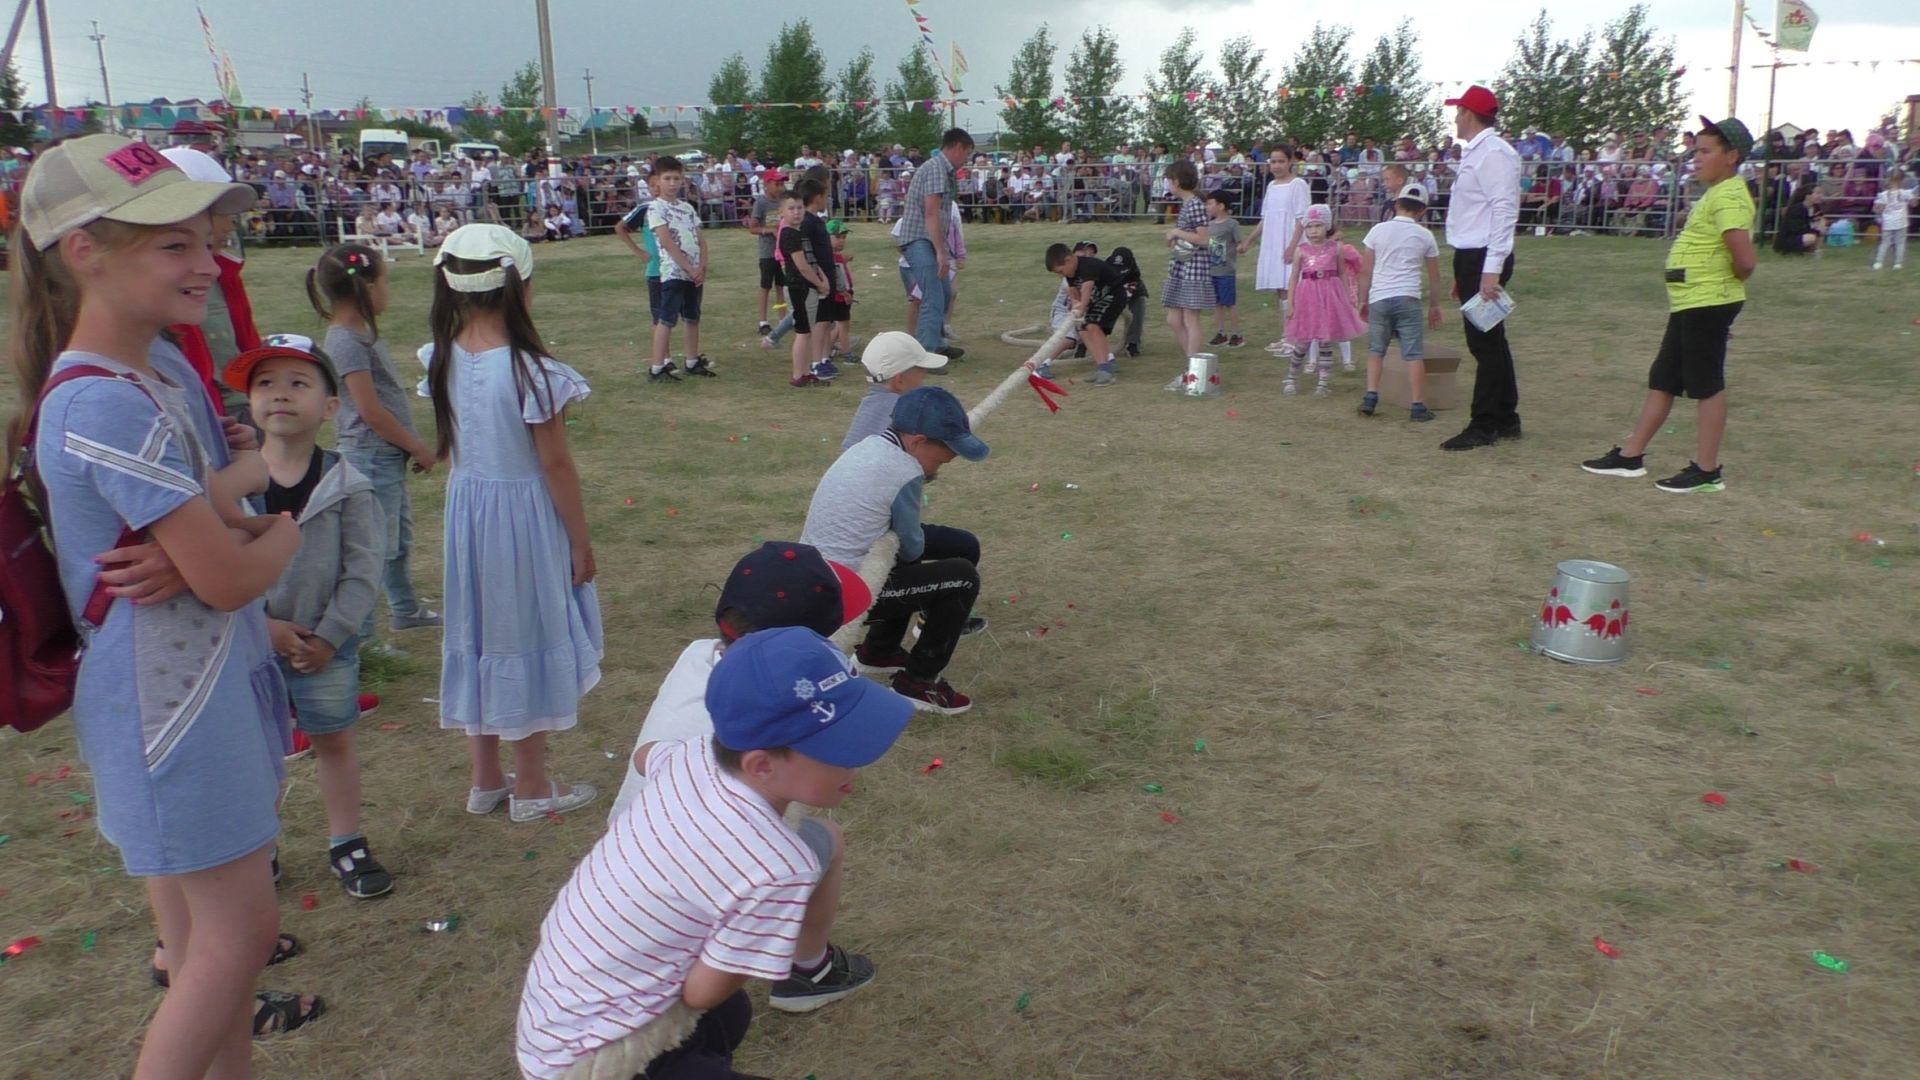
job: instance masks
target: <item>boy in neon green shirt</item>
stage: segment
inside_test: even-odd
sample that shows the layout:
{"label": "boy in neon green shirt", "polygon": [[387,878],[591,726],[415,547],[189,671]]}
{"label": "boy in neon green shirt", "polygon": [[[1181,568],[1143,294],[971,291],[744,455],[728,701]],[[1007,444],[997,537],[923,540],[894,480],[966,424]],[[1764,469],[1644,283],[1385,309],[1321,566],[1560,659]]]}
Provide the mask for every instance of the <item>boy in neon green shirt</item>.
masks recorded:
{"label": "boy in neon green shirt", "polygon": [[1754,203],[1738,171],[1754,139],[1743,123],[1733,117],[1715,124],[1702,116],[1702,129],[1695,143],[1695,176],[1707,187],[1671,246],[1665,268],[1671,313],[1660,348],[1649,374],[1649,390],[1634,430],[1625,443],[1581,465],[1589,473],[1629,477],[1645,476],[1644,451],[1667,419],[1676,398],[1683,394],[1699,402],[1697,458],[1677,475],[1655,482],[1658,489],[1672,493],[1717,492],[1725,489],[1718,457],[1728,413],[1724,375],[1726,346],[1733,323],[1745,301],[1744,283],[1756,267],[1752,236]]}

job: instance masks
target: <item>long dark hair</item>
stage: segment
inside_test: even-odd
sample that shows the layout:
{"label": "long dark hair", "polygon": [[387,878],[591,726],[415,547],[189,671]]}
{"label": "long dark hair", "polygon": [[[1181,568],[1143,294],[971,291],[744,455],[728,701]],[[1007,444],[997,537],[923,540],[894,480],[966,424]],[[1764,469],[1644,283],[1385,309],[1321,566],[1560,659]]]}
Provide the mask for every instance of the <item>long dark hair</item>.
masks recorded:
{"label": "long dark hair", "polygon": [[[429,320],[434,346],[429,381],[438,435],[438,453],[444,459],[455,447],[457,421],[451,399],[454,339],[465,329],[475,312],[500,312],[511,351],[515,388],[522,403],[530,392],[544,405],[552,401],[551,375],[536,359],[545,355],[541,338],[531,319],[527,285],[516,266],[501,266],[500,260],[471,260],[444,254],[436,271]],[[505,283],[498,289],[475,293],[457,291],[446,281],[446,274],[476,274],[498,269],[504,271]]]}
{"label": "long dark hair", "polygon": [[307,273],[305,281],[308,297],[315,311],[324,319],[331,320],[335,311],[343,305],[350,306],[365,323],[369,335],[378,339],[377,326],[369,292],[385,272],[383,259],[373,248],[361,244],[347,243],[329,248]]}

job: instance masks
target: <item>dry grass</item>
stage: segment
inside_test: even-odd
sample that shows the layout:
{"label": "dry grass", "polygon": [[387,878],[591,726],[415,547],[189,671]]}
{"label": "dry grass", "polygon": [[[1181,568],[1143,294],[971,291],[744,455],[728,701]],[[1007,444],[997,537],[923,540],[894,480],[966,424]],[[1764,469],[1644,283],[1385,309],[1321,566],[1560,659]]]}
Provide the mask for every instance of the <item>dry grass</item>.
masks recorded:
{"label": "dry grass", "polygon": [[[950,675],[982,703],[966,718],[918,721],[841,813],[854,846],[838,941],[871,954],[882,974],[872,991],[806,1020],[762,1012],[741,1067],[781,1077],[1894,1077],[1912,1075],[1920,978],[1920,743],[1911,702],[1920,683],[1913,359],[1920,290],[1912,275],[1869,275],[1861,249],[1799,264],[1766,259],[1735,338],[1727,494],[1681,500],[1573,468],[1625,430],[1664,314],[1655,242],[1559,239],[1521,244],[1516,327],[1528,438],[1464,456],[1437,452],[1457,417],[1423,427],[1352,415],[1353,376],[1333,401],[1281,398],[1274,366],[1251,349],[1226,359],[1224,401],[1190,402],[1159,390],[1176,368],[1159,325],[1116,389],[1073,393],[1057,417],[1015,398],[983,428],[995,456],[943,474],[929,516],[982,534],[990,634],[963,645]],[[540,250],[539,319],[558,356],[585,369],[597,391],[574,427],[599,554],[612,655],[578,732],[555,741],[560,770],[610,787],[654,688],[681,643],[708,630],[709,588],[756,538],[794,535],[859,389],[793,393],[782,385],[785,360],[751,347],[745,238],[724,235],[707,306],[719,381],[661,389],[634,377],[644,299],[633,266],[608,239]],[[310,950],[262,982],[326,994],[335,1011],[311,1032],[258,1044],[263,1073],[304,1078],[508,1076],[517,986],[547,902],[601,829],[599,812],[532,827],[464,815],[465,749],[434,726],[434,640],[408,638],[421,663],[393,675],[365,741],[369,832],[400,880],[393,898],[354,904],[327,879],[311,763],[291,769],[283,922]],[[0,970],[0,1072],[24,1078],[124,1072],[152,1006],[142,896],[92,830],[55,820],[86,780],[27,786],[27,776],[78,760],[68,724],[0,741],[0,939],[38,933],[46,944]],[[974,353],[946,383],[973,401],[1019,359],[996,333],[1037,319],[1054,289],[1037,255],[1067,229],[977,228],[957,327]],[[1634,658],[1612,670],[1565,667],[1517,649],[1559,558],[1614,560],[1634,573]],[[248,271],[263,329],[305,328],[294,253],[264,252]],[[399,263],[387,330],[401,355],[424,335],[425,267]],[[879,267],[857,313],[864,333],[899,316],[879,229],[857,234],[855,265]],[[418,484],[421,580],[436,592],[439,476]],[[1688,457],[1693,419],[1685,409],[1653,450],[1660,469]],[[1152,229],[1105,226],[1070,230],[1151,251]],[[421,919],[460,913],[457,933],[422,935]],[[1814,967],[1814,948],[1849,959],[1847,976]],[[1246,315],[1257,342],[1274,328],[1255,297]],[[1768,868],[1790,856],[1818,865],[1815,875]]]}

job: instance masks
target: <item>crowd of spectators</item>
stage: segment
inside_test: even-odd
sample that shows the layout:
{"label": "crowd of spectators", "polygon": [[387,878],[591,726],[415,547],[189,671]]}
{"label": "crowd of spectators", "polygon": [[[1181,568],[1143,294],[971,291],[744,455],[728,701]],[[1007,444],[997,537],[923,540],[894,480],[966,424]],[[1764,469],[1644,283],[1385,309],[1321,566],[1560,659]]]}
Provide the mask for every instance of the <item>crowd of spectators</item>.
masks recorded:
{"label": "crowd of spectators", "polygon": [[[647,183],[657,154],[568,158],[554,177],[543,154],[430,157],[425,151],[361,161],[352,153],[252,151],[229,157],[236,178],[258,185],[264,197],[249,226],[255,240],[332,241],[346,235],[391,237],[428,246],[469,220],[499,221],[534,239],[556,240],[608,230],[631,208],[652,198]],[[1165,171],[1176,159],[1192,160],[1200,170],[1202,194],[1223,190],[1235,214],[1251,221],[1264,190],[1267,143],[1240,146],[1127,144],[1102,152],[1073,144],[977,152],[957,173],[959,203],[968,219],[989,221],[1122,220],[1164,215],[1171,204]],[[1699,186],[1692,177],[1693,134],[1658,128],[1614,133],[1578,148],[1561,133],[1527,129],[1505,133],[1522,158],[1522,226],[1551,233],[1607,232],[1660,236],[1678,227]],[[1857,145],[1850,131],[1771,132],[1745,172],[1760,208],[1762,233],[1772,233],[1801,188],[1816,224],[1871,221],[1874,196],[1889,173],[1920,176],[1920,135],[1899,146],[1886,132],[1873,132]],[[875,150],[819,151],[804,145],[791,161],[735,147],[711,159],[689,154],[690,192],[710,226],[742,222],[770,166],[796,171],[821,164],[832,170],[831,215],[888,222],[898,218],[913,170],[928,159],[925,148],[895,145]],[[1448,135],[1425,147],[1409,137],[1386,145],[1352,131],[1317,146],[1297,147],[1296,172],[1308,182],[1313,202],[1328,204],[1340,224],[1363,225],[1379,220],[1389,200],[1382,172],[1395,163],[1428,187],[1434,219],[1443,220],[1461,145]]]}

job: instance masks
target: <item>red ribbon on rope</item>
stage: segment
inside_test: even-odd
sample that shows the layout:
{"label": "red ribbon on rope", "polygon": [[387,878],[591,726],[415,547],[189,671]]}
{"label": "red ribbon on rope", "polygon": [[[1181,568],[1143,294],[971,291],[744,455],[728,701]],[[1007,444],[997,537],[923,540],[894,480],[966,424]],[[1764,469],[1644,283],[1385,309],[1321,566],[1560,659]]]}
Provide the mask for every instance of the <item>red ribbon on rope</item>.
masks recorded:
{"label": "red ribbon on rope", "polygon": [[1052,381],[1035,373],[1030,373],[1028,379],[1029,384],[1051,412],[1058,412],[1060,407],[1049,395],[1049,391],[1062,397],[1068,396],[1067,392]]}

